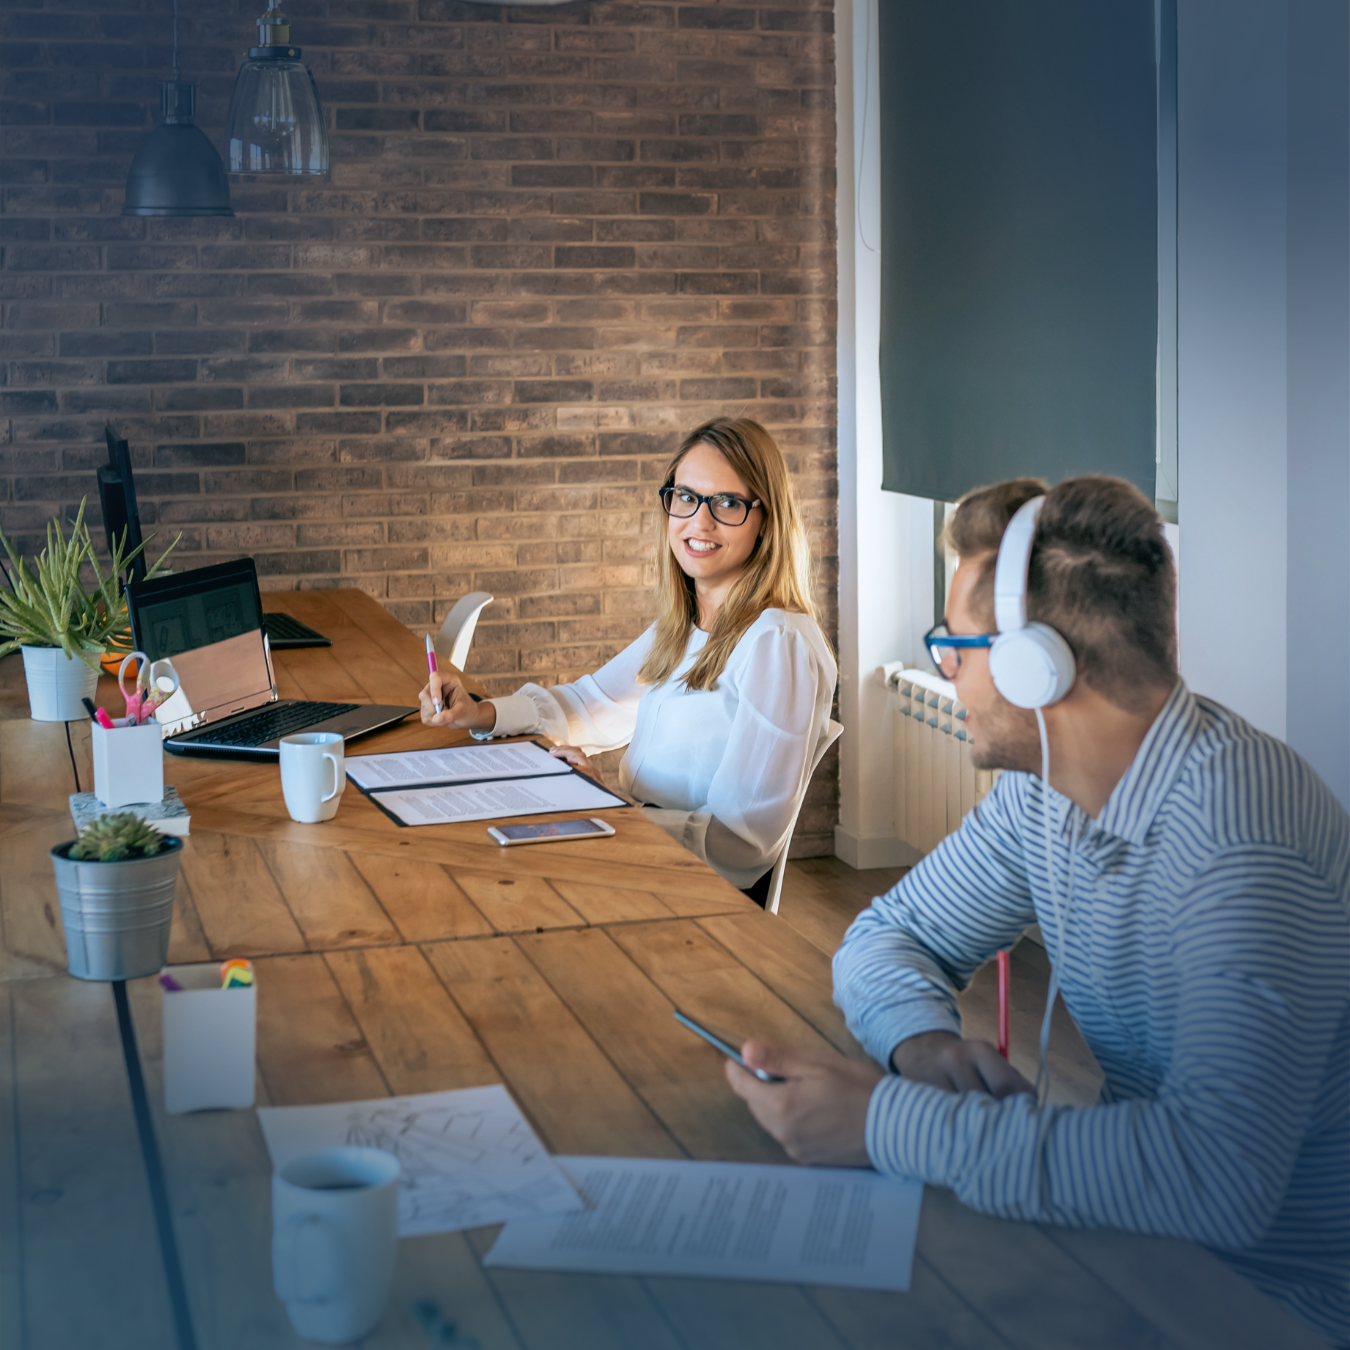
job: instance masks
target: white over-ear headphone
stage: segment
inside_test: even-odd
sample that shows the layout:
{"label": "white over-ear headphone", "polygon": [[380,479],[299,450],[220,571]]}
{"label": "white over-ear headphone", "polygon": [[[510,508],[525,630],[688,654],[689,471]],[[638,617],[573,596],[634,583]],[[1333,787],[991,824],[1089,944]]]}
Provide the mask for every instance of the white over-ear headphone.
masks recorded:
{"label": "white over-ear headphone", "polygon": [[998,633],[990,652],[990,672],[996,689],[1008,702],[1025,709],[1037,709],[1056,703],[1070,691],[1075,679],[1075,659],[1064,637],[1044,623],[1028,622],[1026,597],[1030,559],[1038,518],[1045,499],[1042,495],[1026,502],[1013,516],[1002,538],[995,571],[995,616]]}

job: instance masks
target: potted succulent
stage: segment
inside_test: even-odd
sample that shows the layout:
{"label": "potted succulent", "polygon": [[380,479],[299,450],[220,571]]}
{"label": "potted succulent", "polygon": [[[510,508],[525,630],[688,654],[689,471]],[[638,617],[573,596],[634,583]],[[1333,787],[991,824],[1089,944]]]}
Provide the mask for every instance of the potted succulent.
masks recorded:
{"label": "potted succulent", "polygon": [[163,835],[132,812],[101,815],[85,827],[77,838],[50,849],[60,901],[70,975],[89,980],[131,979],[158,972],[166,962],[177,876],[183,847],[181,839]]}
{"label": "potted succulent", "polygon": [[[100,568],[84,517],[86,503],[83,499],[68,538],[58,517],[47,524],[47,547],[32,561],[21,557],[1,530],[0,542],[9,558],[8,589],[0,588],[0,640],[0,658],[18,649],[23,653],[32,716],[35,720],[66,721],[85,716],[81,700],[93,695],[103,654],[110,645],[126,645],[128,620],[122,581],[129,566],[139,556],[146,544],[124,553],[126,536],[113,541],[111,568],[106,576]],[[173,544],[145,574],[157,575]],[[86,587],[86,568],[93,584]]]}

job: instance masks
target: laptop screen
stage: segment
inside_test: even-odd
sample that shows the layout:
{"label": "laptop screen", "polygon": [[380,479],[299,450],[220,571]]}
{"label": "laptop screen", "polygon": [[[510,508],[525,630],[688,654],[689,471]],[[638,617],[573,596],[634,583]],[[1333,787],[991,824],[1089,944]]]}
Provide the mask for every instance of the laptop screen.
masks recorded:
{"label": "laptop screen", "polygon": [[182,684],[179,693],[162,705],[157,716],[169,735],[272,701],[275,693],[268,651],[264,640],[262,610],[253,559],[237,561],[129,585],[128,602],[137,647],[152,661],[170,658]]}

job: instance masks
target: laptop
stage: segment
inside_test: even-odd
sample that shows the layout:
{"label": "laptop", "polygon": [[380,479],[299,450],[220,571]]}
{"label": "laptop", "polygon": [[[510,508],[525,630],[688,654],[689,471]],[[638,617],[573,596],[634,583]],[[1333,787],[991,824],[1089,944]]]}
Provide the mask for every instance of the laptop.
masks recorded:
{"label": "laptop", "polygon": [[[127,553],[143,544],[143,537],[128,441],[118,435],[109,422],[105,428],[110,463],[97,467],[97,480],[109,555],[113,552],[114,540],[124,541]],[[328,638],[287,614],[270,613],[263,616],[263,626],[272,650],[333,645]],[[146,558],[143,552],[133,562],[130,569],[134,579],[143,580],[147,570]]]}
{"label": "laptop", "polygon": [[165,732],[165,749],[178,754],[273,760],[279,756],[279,738],[302,731],[333,731],[349,740],[398,723],[418,709],[406,706],[301,701],[278,698],[254,560],[244,559],[129,584],[126,592],[135,645],[152,661],[171,658],[182,685],[155,713]]}

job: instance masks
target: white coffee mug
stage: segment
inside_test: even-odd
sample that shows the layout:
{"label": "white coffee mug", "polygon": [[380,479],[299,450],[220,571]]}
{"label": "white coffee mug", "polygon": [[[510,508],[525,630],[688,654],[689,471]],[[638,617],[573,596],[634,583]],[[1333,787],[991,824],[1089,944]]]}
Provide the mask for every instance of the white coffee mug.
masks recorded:
{"label": "white coffee mug", "polygon": [[331,819],[337,813],[340,797],[346,785],[343,736],[333,732],[308,732],[283,737],[280,741],[280,766],[284,800],[291,818],[300,823],[316,823]]}
{"label": "white coffee mug", "polygon": [[298,1336],[332,1345],[354,1341],[368,1334],[379,1322],[392,1282],[397,1248],[399,1160],[386,1151],[364,1147],[338,1147],[293,1160],[272,1177],[274,1287]]}

